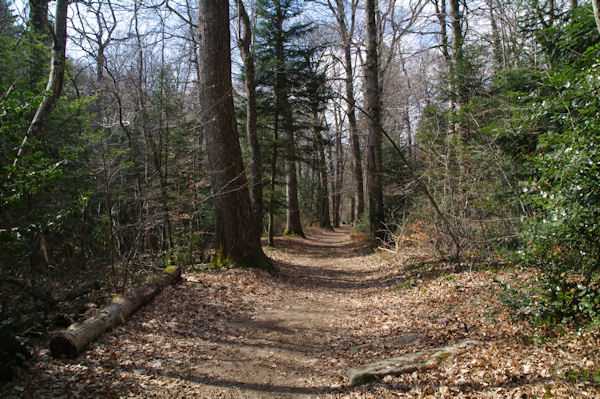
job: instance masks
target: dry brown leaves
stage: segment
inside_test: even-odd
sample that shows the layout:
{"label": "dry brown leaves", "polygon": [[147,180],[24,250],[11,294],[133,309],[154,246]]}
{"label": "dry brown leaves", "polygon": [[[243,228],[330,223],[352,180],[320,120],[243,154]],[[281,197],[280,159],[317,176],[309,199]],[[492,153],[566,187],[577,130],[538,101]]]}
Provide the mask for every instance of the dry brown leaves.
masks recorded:
{"label": "dry brown leaves", "polygon": [[[474,271],[415,257],[400,266],[397,258],[383,254],[363,255],[346,231],[333,232],[310,230],[307,238],[280,238],[268,253],[281,269],[276,276],[250,270],[230,270],[187,273],[180,285],[168,288],[124,325],[108,333],[76,360],[52,360],[46,350],[42,350],[8,397],[112,397],[278,398],[299,397],[354,398],[429,397],[449,398],[600,397],[600,386],[584,372],[600,370],[599,331],[573,332],[543,341],[529,339],[536,334],[525,323],[513,321],[509,310],[499,300],[493,279],[512,281],[529,277],[501,271]],[[347,386],[346,367],[456,342],[467,338],[482,340],[482,345],[471,347],[445,360],[439,367],[423,372],[384,379],[375,383],[353,388]],[[390,339],[415,333],[421,336],[417,342],[405,346],[389,343]],[[371,343],[358,351],[349,349]]]}

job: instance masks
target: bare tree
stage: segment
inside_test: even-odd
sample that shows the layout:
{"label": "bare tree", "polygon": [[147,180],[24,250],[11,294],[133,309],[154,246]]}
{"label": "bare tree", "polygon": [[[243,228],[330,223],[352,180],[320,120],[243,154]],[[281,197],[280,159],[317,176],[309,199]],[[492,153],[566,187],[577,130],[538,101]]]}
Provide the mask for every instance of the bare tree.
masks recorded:
{"label": "bare tree", "polygon": [[251,214],[250,196],[246,184],[245,174],[235,118],[232,92],[229,17],[229,1],[200,0],[198,31],[199,35],[198,45],[199,53],[203,55],[199,61],[199,92],[200,106],[203,111],[204,133],[214,195],[216,241],[217,255],[214,262],[218,265],[231,265],[261,268],[270,270],[274,267],[262,250],[258,233],[255,229]]}
{"label": "bare tree", "polygon": [[379,67],[377,47],[376,0],[365,0],[366,34],[367,45],[366,50],[365,77],[365,89],[368,132],[367,155],[369,210],[369,230],[372,237],[382,238],[384,233],[383,192],[382,188],[381,125],[381,102],[379,84]]}
{"label": "bare tree", "polygon": [[355,19],[358,0],[351,0],[350,7],[350,23],[346,23],[346,9],[344,4],[345,0],[335,0],[335,5],[329,0],[327,2],[329,7],[334,14],[337,22],[337,26],[342,39],[344,53],[345,85],[345,102],[346,102],[352,158],[352,166],[354,181],[354,187],[355,219],[358,220],[364,211],[364,196],[361,152],[356,119],[353,70],[352,59],[352,40],[355,29]]}
{"label": "bare tree", "polygon": [[236,0],[239,17],[241,21],[243,31],[240,39],[238,43],[242,57],[244,66],[244,80],[246,95],[246,131],[249,145],[250,157],[250,177],[252,210],[258,231],[262,233],[263,227],[263,199],[262,176],[262,162],[257,130],[256,90],[254,56],[254,50],[252,44],[252,28],[249,17],[242,0]]}

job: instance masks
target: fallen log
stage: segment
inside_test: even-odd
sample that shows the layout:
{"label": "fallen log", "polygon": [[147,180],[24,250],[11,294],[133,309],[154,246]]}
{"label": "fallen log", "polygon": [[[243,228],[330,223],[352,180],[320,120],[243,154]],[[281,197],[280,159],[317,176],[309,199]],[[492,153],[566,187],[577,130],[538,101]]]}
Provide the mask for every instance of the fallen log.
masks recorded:
{"label": "fallen log", "polygon": [[180,279],[181,271],[179,267],[167,267],[160,276],[139,287],[128,294],[115,296],[111,303],[102,309],[95,315],[82,322],[73,324],[66,329],[53,333],[49,345],[51,355],[55,358],[75,358],[83,349],[106,331],[124,323],[126,319],[155,296],[167,285],[176,283]]}
{"label": "fallen log", "polygon": [[361,385],[369,382],[389,375],[398,376],[407,373],[426,370],[435,367],[448,357],[467,345],[477,345],[481,342],[474,340],[466,340],[452,345],[423,350],[406,354],[402,356],[386,359],[355,367],[348,368],[347,370],[349,381],[351,386]]}

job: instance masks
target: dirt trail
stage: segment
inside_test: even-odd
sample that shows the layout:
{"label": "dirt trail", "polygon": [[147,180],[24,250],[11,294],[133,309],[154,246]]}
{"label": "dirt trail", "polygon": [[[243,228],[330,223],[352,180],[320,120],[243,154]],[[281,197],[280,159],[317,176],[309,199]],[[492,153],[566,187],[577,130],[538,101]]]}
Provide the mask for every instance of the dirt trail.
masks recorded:
{"label": "dirt trail", "polygon": [[[342,370],[334,359],[329,359],[328,355],[335,349],[335,341],[344,335],[343,326],[352,319],[353,314],[346,298],[361,285],[362,275],[353,267],[360,258],[355,252],[346,229],[335,232],[313,230],[308,232],[306,239],[293,238],[279,239],[276,244],[281,250],[269,251],[281,270],[273,280],[270,292],[254,303],[253,316],[249,319],[244,317],[232,319],[226,329],[237,335],[234,341],[221,344],[216,352],[228,355],[217,364],[207,363],[202,367],[202,372],[215,378],[202,390],[212,396],[255,398],[295,398],[310,397],[330,391],[331,386],[339,385]],[[332,378],[330,367],[336,368],[337,375]]]}
{"label": "dirt trail", "polygon": [[96,397],[150,397],[299,398],[335,394],[343,384],[346,362],[334,355],[353,333],[361,333],[356,318],[364,304],[357,299],[367,291],[377,290],[382,281],[370,278],[364,267],[368,257],[358,255],[349,237],[349,228],[335,231],[309,230],[306,238],[290,237],[276,239],[276,248],[267,250],[280,269],[274,277],[257,271],[233,270],[186,274],[182,284],[168,289],[124,325],[106,335],[76,360],[54,361],[43,355],[31,374],[41,382],[24,388],[34,396]]}
{"label": "dirt trail", "polygon": [[[41,352],[7,397],[52,398],[358,398],[436,397],[443,398],[600,397],[600,385],[587,370],[600,370],[600,335],[597,330],[581,331],[542,343],[527,339],[535,333],[522,322],[514,321],[512,311],[498,300],[496,280],[529,281],[534,277],[507,271],[450,264],[416,253],[416,248],[406,248],[402,259],[382,254],[360,255],[345,229],[334,231],[309,230],[306,239],[295,237],[277,238],[275,249],[266,250],[281,270],[275,275],[249,270],[224,270],[185,273],[182,284],[167,288],[151,303],[139,311],[124,325],[106,334],[76,360],[52,360],[47,350]],[[480,340],[482,345],[453,354],[436,368],[388,378],[360,387],[348,387],[347,367],[461,341],[467,338]]]}

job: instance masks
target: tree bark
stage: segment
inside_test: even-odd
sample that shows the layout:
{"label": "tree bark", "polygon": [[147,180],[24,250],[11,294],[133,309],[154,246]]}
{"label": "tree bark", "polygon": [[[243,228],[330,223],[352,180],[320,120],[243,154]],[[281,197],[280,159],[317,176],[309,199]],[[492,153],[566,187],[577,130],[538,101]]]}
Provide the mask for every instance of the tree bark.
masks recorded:
{"label": "tree bark", "polygon": [[600,0],[592,0],[592,3],[594,15],[598,31],[600,34]]}
{"label": "tree bark", "polygon": [[258,232],[263,232],[263,198],[262,175],[262,162],[257,130],[256,92],[255,73],[254,55],[251,48],[252,36],[252,29],[249,17],[243,4],[242,0],[236,0],[240,20],[241,19],[243,30],[242,36],[238,44],[243,59],[245,79],[246,103],[246,132],[249,145],[250,159],[250,169],[251,201],[252,211]]}
{"label": "tree bark", "polygon": [[48,6],[49,0],[29,0],[29,19],[32,31],[37,35],[46,35],[47,31],[48,23]]}
{"label": "tree bark", "polygon": [[[459,7],[460,5],[460,0],[449,0],[450,20],[452,34],[451,47],[452,51],[451,58],[450,75],[452,91],[451,95],[453,99],[453,113],[458,116],[463,105],[465,106],[467,94],[464,89],[464,85],[460,83],[467,77],[463,75],[464,69],[464,65],[463,37],[461,24],[462,20]],[[458,120],[455,124],[454,131],[468,137],[468,130],[463,131]]]}
{"label": "tree bark", "polygon": [[235,118],[232,92],[229,20],[229,1],[200,0],[199,5],[198,41],[199,53],[203,55],[200,59],[199,88],[199,105],[203,112],[204,134],[214,197],[215,217],[215,235],[217,252],[213,263],[218,267],[225,266],[254,267],[270,270],[274,267],[262,250],[260,243],[260,236],[253,222],[249,196]]}
{"label": "tree bark", "polygon": [[[335,133],[335,156],[330,152],[330,169],[333,177],[332,188],[332,201],[332,222],[334,229],[340,226],[342,202],[343,202],[342,198],[344,175],[345,166],[344,153],[342,141],[343,119],[341,113],[341,106],[334,104],[333,115],[334,115]],[[350,222],[354,224],[354,217],[356,197],[353,194],[351,197]]]}
{"label": "tree bark", "polygon": [[285,235],[298,235],[303,237],[304,235],[301,224],[298,197],[297,181],[296,156],[294,137],[294,133],[292,128],[288,128],[285,130],[286,136],[286,152],[287,154],[285,162],[286,182],[286,200],[287,206]]}
{"label": "tree bark", "polygon": [[319,175],[319,207],[320,211],[319,216],[319,224],[321,228],[332,229],[331,218],[330,214],[328,173],[323,138],[319,128],[320,126],[317,109],[312,109],[313,127],[313,137],[315,142],[317,153],[317,160]]}
{"label": "tree bark", "polygon": [[376,0],[366,0],[365,8],[367,40],[365,71],[366,103],[368,134],[368,149],[367,158],[369,201],[369,217],[370,235],[374,238],[384,238],[383,194],[382,185],[382,175],[381,140],[382,134],[380,129],[381,113],[381,102],[378,75],[377,30],[375,18],[376,10]]}
{"label": "tree bark", "polygon": [[339,227],[340,225],[342,202],[342,191],[344,176],[344,169],[345,165],[344,158],[344,154],[342,144],[341,129],[336,129],[336,142],[335,155],[336,161],[334,181],[335,186],[333,196],[333,204],[332,206],[333,210],[332,221],[335,228]]}
{"label": "tree bark", "polygon": [[129,294],[116,296],[112,302],[97,314],[82,322],[74,324],[65,330],[59,331],[53,334],[49,345],[51,353],[54,358],[75,358],[83,349],[106,331],[121,324],[138,309],[143,305],[147,303],[165,287],[178,281],[182,272],[179,267],[172,270],[166,269],[161,276],[139,287]]}
{"label": "tree bark", "polygon": [[274,214],[275,206],[275,186],[277,174],[277,164],[278,146],[277,142],[278,138],[278,134],[277,119],[275,119],[276,126],[274,130],[274,139],[272,155],[271,166],[271,172],[269,186],[270,193],[269,196],[269,211],[268,234],[268,246],[274,246],[275,212]]}
{"label": "tree bark", "polygon": [[16,158],[14,162],[15,166],[23,154],[25,147],[30,140],[38,140],[42,137],[55,106],[59,98],[63,88],[64,76],[66,61],[65,55],[67,36],[67,18],[68,0],[56,0],[54,35],[49,79],[46,88],[47,94],[39,106],[30,124],[27,132],[21,144]]}
{"label": "tree bark", "polygon": [[38,108],[36,113],[28,129],[27,135],[35,140],[39,140],[42,136],[58,99],[62,91],[64,79],[65,66],[66,62],[65,55],[67,35],[67,16],[68,0],[57,0],[56,4],[55,17],[54,37],[51,62],[51,67],[49,79],[45,90],[51,94],[47,95]]}

